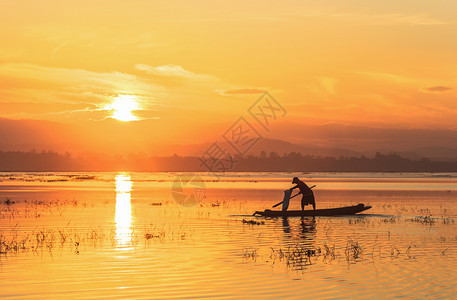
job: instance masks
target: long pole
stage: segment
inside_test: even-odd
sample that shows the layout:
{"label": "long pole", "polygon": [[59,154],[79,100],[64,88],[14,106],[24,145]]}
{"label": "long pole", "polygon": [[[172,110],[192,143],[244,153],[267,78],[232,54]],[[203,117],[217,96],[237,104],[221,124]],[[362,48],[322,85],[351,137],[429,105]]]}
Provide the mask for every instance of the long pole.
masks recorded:
{"label": "long pole", "polygon": [[[278,203],[274,205],[273,204],[273,208],[278,206],[282,204],[284,202],[282,201]],[[297,193],[297,194],[291,197],[290,199],[291,199],[299,195],[301,193]],[[314,185],[309,188],[311,189],[313,188],[317,186],[315,185]]]}

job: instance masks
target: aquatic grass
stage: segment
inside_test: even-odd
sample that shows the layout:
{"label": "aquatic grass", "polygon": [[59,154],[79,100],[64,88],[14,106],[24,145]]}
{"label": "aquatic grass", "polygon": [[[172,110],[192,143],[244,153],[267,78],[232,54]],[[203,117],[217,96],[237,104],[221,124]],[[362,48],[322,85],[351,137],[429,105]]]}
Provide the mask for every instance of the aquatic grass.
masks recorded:
{"label": "aquatic grass", "polygon": [[3,199],[1,203],[4,204],[8,206],[16,203],[14,202],[16,201],[11,201],[11,199],[10,199],[6,197],[6,198]]}
{"label": "aquatic grass", "polygon": [[245,249],[242,255],[244,259],[250,259],[255,260],[259,257],[258,252],[257,254],[258,249]]}
{"label": "aquatic grass", "polygon": [[442,217],[441,219],[443,224],[446,225],[453,225],[455,222],[454,218],[449,218],[451,217],[445,218],[447,217]]}
{"label": "aquatic grass", "polygon": [[348,223],[349,225],[356,224],[363,224],[367,225],[370,224],[370,221],[364,218],[350,218],[348,219]]}
{"label": "aquatic grass", "polygon": [[379,221],[379,223],[389,223],[391,224],[396,223],[398,222],[400,218],[397,216],[393,216],[389,218],[381,218]]}
{"label": "aquatic grass", "polygon": [[411,248],[413,247],[416,248],[416,245],[412,244],[409,246],[408,245],[407,251],[406,249],[405,253],[408,257],[410,259],[415,258],[415,256],[412,256],[410,252],[411,252]]}
{"label": "aquatic grass", "polygon": [[156,224],[150,224],[145,227],[139,226],[140,233],[139,236],[142,236],[147,246],[152,241],[157,241],[161,243],[166,243],[171,242],[182,241],[191,238],[193,231],[191,227],[184,222],[180,224],[175,224],[172,226],[166,226],[158,221]]}
{"label": "aquatic grass", "polygon": [[31,251],[35,253],[45,250],[51,254],[55,248],[63,249],[68,248],[78,254],[80,253],[79,246],[90,244],[92,246],[100,245],[107,240],[109,236],[105,232],[102,228],[82,228],[75,231],[71,228],[60,228],[56,229],[52,228],[36,228],[30,231],[22,230],[15,226],[6,235],[4,231],[0,233],[0,254],[5,256],[11,254],[18,254],[21,252],[27,252]]}
{"label": "aquatic grass", "polygon": [[50,215],[57,214],[61,216],[63,215],[67,207],[75,207],[79,206],[86,207],[93,207],[93,204],[84,203],[80,203],[76,200],[52,200],[50,201],[34,200],[11,201],[9,198],[5,200],[0,202],[0,218],[5,219],[28,218],[38,218],[45,214]]}
{"label": "aquatic grass", "polygon": [[265,221],[261,221],[249,220],[243,219],[242,222],[243,224],[256,225],[265,225]]}
{"label": "aquatic grass", "polygon": [[390,204],[382,204],[381,207],[384,211],[387,211],[392,209],[392,205]]}
{"label": "aquatic grass", "polygon": [[395,257],[400,255],[401,253],[401,251],[395,246],[391,246],[391,257]]}
{"label": "aquatic grass", "polygon": [[18,232],[18,224],[17,224],[12,228],[11,229],[11,234],[7,236],[2,233],[4,232],[0,232],[0,254],[17,253],[21,250],[25,250],[26,248],[26,244],[28,240],[28,237],[23,238],[19,237]]}
{"label": "aquatic grass", "polygon": [[298,244],[298,243],[284,248],[280,248],[276,249],[272,247],[270,247],[271,252],[269,258],[273,264],[277,261],[284,262],[288,267],[292,267],[295,269],[302,269],[307,266],[312,264],[311,258],[321,255],[321,249],[308,246],[309,245]]}
{"label": "aquatic grass", "polygon": [[[323,249],[326,251],[321,253],[325,257],[323,258],[328,258],[328,257],[332,259],[332,260],[336,258],[335,249],[335,245],[333,244],[330,248],[325,242],[323,245]],[[321,252],[319,248],[319,253]]]}
{"label": "aquatic grass", "polygon": [[332,233],[333,228],[333,224],[331,220],[329,220],[331,219],[327,220],[323,227],[323,230],[325,231],[325,235],[328,239],[329,238],[331,231]]}
{"label": "aquatic grass", "polygon": [[346,260],[348,261],[352,261],[352,260],[356,261],[362,258],[363,253],[363,249],[362,248],[357,241],[348,240],[346,246],[345,252]]}
{"label": "aquatic grass", "polygon": [[214,202],[212,202],[210,203],[211,207],[217,207],[224,206],[226,205],[226,201],[222,201],[222,202],[218,200]]}
{"label": "aquatic grass", "polygon": [[413,218],[409,218],[405,221],[412,222],[427,225],[434,225],[436,221],[430,216],[417,216]]}
{"label": "aquatic grass", "polygon": [[147,240],[154,239],[158,239],[162,242],[164,242],[165,234],[165,232],[161,231],[163,232],[155,233],[146,233],[144,236],[145,239]]}
{"label": "aquatic grass", "polygon": [[431,212],[429,208],[424,208],[426,209],[419,209],[416,211],[420,214],[425,215],[431,215]]}

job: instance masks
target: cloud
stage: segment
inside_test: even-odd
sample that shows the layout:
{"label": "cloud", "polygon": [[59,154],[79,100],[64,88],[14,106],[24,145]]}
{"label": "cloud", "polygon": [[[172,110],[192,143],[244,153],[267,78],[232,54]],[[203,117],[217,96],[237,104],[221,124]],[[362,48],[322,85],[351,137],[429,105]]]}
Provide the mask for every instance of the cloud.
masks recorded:
{"label": "cloud", "polygon": [[[107,105],[113,102],[117,95],[134,95],[142,109],[134,114],[142,119],[153,119],[176,116],[180,117],[190,111],[200,111],[201,103],[205,103],[207,110],[216,109],[225,104],[228,109],[235,109],[230,100],[223,104],[219,101],[214,101],[215,96],[223,98],[223,95],[215,95],[216,89],[235,90],[226,87],[239,86],[224,81],[208,74],[199,74],[189,71],[178,65],[149,66],[142,64],[135,65],[135,69],[145,71],[133,73],[113,71],[109,72],[97,72],[83,69],[67,68],[59,68],[23,63],[0,64],[0,117],[5,116],[16,118],[41,118],[53,120],[101,120],[113,113],[106,109]],[[237,89],[238,94],[243,93],[265,92],[263,89]],[[20,108],[29,105],[27,109]]]}
{"label": "cloud", "polygon": [[226,22],[249,21],[280,22],[300,22],[304,20],[317,20],[334,21],[347,24],[353,24],[379,26],[394,26],[398,25],[409,26],[435,26],[440,25],[453,24],[454,22],[442,20],[425,13],[418,13],[414,14],[408,13],[387,13],[336,11],[328,9],[319,9],[308,7],[305,10],[301,4],[300,7],[290,7],[285,9],[268,11],[245,12],[236,14],[226,15],[220,18],[202,19],[180,20],[186,22]]}
{"label": "cloud", "polygon": [[83,89],[87,91],[96,91],[111,92],[133,86],[138,87],[142,84],[135,84],[138,80],[135,75],[117,72],[96,72],[80,69],[58,68],[21,63],[17,64],[12,63],[0,65],[0,78],[11,83],[14,87],[19,86],[24,89],[30,88],[35,89],[46,89],[50,88],[60,90],[66,90],[70,91],[76,89]]}
{"label": "cloud", "polygon": [[22,114],[32,113],[33,114],[40,113],[47,114],[58,113],[62,113],[70,111],[86,111],[95,110],[98,108],[96,105],[89,103],[45,103],[21,102],[6,102],[0,101],[0,110],[2,113],[2,115],[13,115],[18,114],[19,111]]}
{"label": "cloud", "polygon": [[392,82],[400,84],[403,84],[414,83],[417,79],[412,78],[396,74],[379,72],[373,71],[360,71],[354,70],[356,71],[349,71],[347,72],[351,73],[364,76],[375,80],[382,81]]}
{"label": "cloud", "polygon": [[425,14],[404,14],[400,13],[384,14],[377,14],[355,13],[343,13],[339,14],[330,14],[331,17],[344,19],[350,21],[354,21],[358,23],[362,23],[379,26],[392,26],[397,25],[420,26],[432,26],[448,24],[449,23],[431,17]]}
{"label": "cloud", "polygon": [[415,14],[407,13],[380,13],[337,11],[322,8],[316,10],[316,6],[303,8],[305,7],[300,3],[298,7],[294,6],[288,7],[282,6],[280,10],[268,10],[257,9],[254,11],[241,11],[234,13],[221,15],[217,17],[213,17],[177,18],[170,18],[156,19],[157,21],[169,23],[222,23],[226,22],[231,23],[251,21],[258,22],[271,22],[275,23],[280,22],[301,22],[304,20],[327,20],[348,23],[354,23],[363,25],[386,26],[402,25],[411,26],[432,26],[450,24],[454,22],[441,20],[425,13],[419,13]]}
{"label": "cloud", "polygon": [[338,84],[339,80],[335,78],[322,76],[317,76],[319,77],[314,77],[312,81],[310,81],[306,87],[307,89],[315,94],[323,96],[334,96],[337,94],[335,89],[337,84]]}
{"label": "cloud", "polygon": [[175,77],[183,78],[192,80],[205,81],[216,81],[217,79],[215,76],[207,74],[199,74],[189,71],[185,69],[181,66],[172,64],[157,66],[151,66],[144,64],[138,64],[134,66],[138,70],[146,72],[148,74],[156,76]]}
{"label": "cloud", "polygon": [[[10,63],[8,64],[0,64],[0,95],[3,107],[9,109],[0,113],[5,114],[27,116],[37,116],[45,114],[62,115],[74,114],[87,115],[91,112],[95,113],[102,112],[105,105],[113,101],[113,97],[120,94],[127,94],[134,95],[141,101],[143,109],[148,109],[157,104],[150,95],[159,96],[165,94],[165,89],[161,86],[131,74],[119,72],[96,72],[82,69],[58,68],[21,63]],[[25,111],[12,103],[31,104]]]}
{"label": "cloud", "polygon": [[443,93],[452,90],[452,88],[451,87],[441,86],[432,86],[434,87],[429,87],[420,89],[419,91],[423,93]]}
{"label": "cloud", "polygon": [[321,88],[326,92],[331,95],[336,95],[335,87],[339,80],[334,78],[328,77],[316,77],[316,79],[318,82]]}
{"label": "cloud", "polygon": [[267,89],[248,88],[240,88],[236,89],[222,90],[218,90],[216,91],[223,95],[238,95],[257,94],[261,94],[265,93]]}

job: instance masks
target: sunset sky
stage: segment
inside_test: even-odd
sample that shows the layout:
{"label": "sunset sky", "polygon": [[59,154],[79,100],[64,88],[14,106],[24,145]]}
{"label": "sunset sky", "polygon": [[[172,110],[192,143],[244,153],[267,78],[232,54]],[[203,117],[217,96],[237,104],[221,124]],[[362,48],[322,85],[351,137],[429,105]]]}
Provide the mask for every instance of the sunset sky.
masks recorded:
{"label": "sunset sky", "polygon": [[92,128],[105,128],[106,135],[119,134],[118,128],[142,122],[141,130],[136,130],[132,135],[151,141],[186,143],[208,141],[217,137],[246,111],[264,90],[268,91],[288,112],[284,121],[313,125],[331,123],[384,127],[450,129],[457,130],[457,2],[452,0],[368,1],[355,0],[291,1],[85,1],[0,1],[0,118],[55,121],[80,128],[82,134]]}

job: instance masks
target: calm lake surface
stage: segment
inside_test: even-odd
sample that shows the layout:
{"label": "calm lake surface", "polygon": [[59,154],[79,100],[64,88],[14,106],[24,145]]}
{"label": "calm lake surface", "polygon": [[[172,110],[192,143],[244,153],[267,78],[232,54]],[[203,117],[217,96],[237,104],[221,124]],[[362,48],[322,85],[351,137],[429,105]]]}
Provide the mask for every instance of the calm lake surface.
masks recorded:
{"label": "calm lake surface", "polygon": [[[422,298],[428,297],[448,299],[457,297],[457,222],[457,174],[343,173],[228,173],[216,178],[203,174],[152,173],[0,173],[0,295],[4,298],[126,298],[130,299],[199,298]],[[316,185],[315,192],[317,208],[338,207],[363,203],[374,207],[358,216],[302,218],[270,218],[252,217],[253,211],[267,209],[282,200],[284,190],[291,187],[292,176],[298,176],[310,185]],[[290,209],[298,209],[300,205],[298,197],[291,200]]]}

